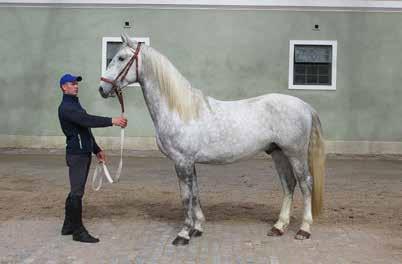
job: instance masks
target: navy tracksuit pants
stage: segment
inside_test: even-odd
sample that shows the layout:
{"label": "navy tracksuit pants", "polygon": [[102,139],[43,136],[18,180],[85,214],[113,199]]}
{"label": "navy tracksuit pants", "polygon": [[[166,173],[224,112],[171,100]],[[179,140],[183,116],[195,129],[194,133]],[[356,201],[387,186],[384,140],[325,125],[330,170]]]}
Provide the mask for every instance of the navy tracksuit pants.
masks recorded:
{"label": "navy tracksuit pants", "polygon": [[92,157],[92,153],[88,153],[84,154],[66,154],[66,162],[69,169],[70,191],[70,195],[76,196],[83,197],[85,191],[85,187],[88,176],[90,166]]}

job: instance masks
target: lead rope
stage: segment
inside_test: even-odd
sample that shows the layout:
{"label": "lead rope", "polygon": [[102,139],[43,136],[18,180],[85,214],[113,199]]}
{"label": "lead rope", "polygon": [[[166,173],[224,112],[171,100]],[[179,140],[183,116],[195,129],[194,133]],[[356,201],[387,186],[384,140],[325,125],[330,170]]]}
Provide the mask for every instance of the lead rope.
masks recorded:
{"label": "lead rope", "polygon": [[[124,128],[121,129],[120,138],[120,161],[114,179],[112,178],[108,169],[104,161],[99,162],[95,169],[92,179],[92,187],[94,191],[99,191],[101,188],[103,183],[103,179],[102,174],[99,178],[99,174],[102,169],[103,171],[105,176],[109,183],[113,183],[118,182],[121,175],[123,164],[123,150],[125,134],[124,132]],[[123,118],[123,113],[122,116]]]}
{"label": "lead rope", "polygon": [[[120,138],[120,161],[114,179],[112,178],[110,173],[104,161],[99,162],[95,169],[92,179],[92,187],[94,191],[98,191],[101,189],[103,182],[103,177],[99,173],[103,170],[105,176],[109,183],[113,183],[118,182],[121,175],[123,164],[123,150],[125,134],[124,132],[124,128],[121,129]],[[123,112],[122,114],[122,118],[124,116]]]}
{"label": "lead rope", "polygon": [[[103,177],[98,177],[100,171],[103,169],[104,174],[109,182],[110,183],[118,182],[121,175],[123,163],[123,150],[125,134],[124,132],[124,128],[121,128],[120,141],[120,160],[118,168],[115,176],[113,181],[113,179],[110,174],[108,169],[104,161],[99,162],[95,169],[92,179],[92,187],[94,191],[98,191],[101,189],[103,182]],[[121,117],[124,117],[124,111],[125,113],[123,96],[121,90],[116,92],[121,106]],[[95,184],[98,182],[98,185]]]}

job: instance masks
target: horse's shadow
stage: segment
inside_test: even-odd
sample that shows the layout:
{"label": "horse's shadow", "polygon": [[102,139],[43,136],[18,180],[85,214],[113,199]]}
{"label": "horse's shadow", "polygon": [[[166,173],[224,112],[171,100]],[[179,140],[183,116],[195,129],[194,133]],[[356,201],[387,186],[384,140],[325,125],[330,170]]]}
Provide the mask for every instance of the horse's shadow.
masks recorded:
{"label": "horse's shadow", "polygon": [[[150,220],[172,222],[179,222],[184,220],[184,210],[180,203],[165,201],[158,202],[139,199],[131,199],[129,200],[121,200],[106,204],[97,204],[93,203],[86,205],[85,212],[85,218],[90,219],[94,219],[99,218],[104,219],[109,217],[114,219],[118,218],[127,219],[134,218],[140,220]],[[276,219],[280,208],[275,208],[269,205],[260,203],[239,201],[240,202],[213,202],[205,201],[201,206],[207,221],[240,221],[263,222],[273,223]]]}

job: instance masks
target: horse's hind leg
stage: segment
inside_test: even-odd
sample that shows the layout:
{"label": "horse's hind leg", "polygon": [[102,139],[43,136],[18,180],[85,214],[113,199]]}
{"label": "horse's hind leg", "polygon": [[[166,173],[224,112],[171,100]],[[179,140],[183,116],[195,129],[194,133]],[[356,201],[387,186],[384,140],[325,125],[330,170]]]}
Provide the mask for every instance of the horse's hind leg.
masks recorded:
{"label": "horse's hind leg", "polygon": [[289,160],[292,165],[294,173],[299,184],[303,197],[304,202],[304,206],[303,221],[300,229],[297,233],[295,237],[297,239],[302,240],[310,238],[311,234],[311,226],[313,222],[311,201],[312,203],[312,190],[313,180],[311,175],[310,175],[307,158],[295,157],[291,157]]}
{"label": "horse's hind leg", "polygon": [[190,236],[194,236],[197,237],[202,235],[203,231],[202,224],[205,220],[205,218],[201,208],[201,206],[199,198],[199,193],[197,177],[196,171],[194,165],[193,174],[193,182],[192,186],[193,190],[192,195],[193,193],[193,202],[192,200],[193,208],[194,226],[193,228],[190,232]]}
{"label": "horse's hind leg", "polygon": [[177,163],[175,167],[179,182],[180,192],[184,209],[185,217],[185,221],[184,226],[178,234],[176,238],[171,244],[178,245],[185,245],[189,243],[190,237],[190,232],[194,225],[193,202],[193,182],[194,164],[182,165],[177,165]]}
{"label": "horse's hind leg", "polygon": [[296,183],[296,180],[294,176],[293,171],[288,159],[281,150],[276,150],[271,153],[276,169],[280,178],[281,184],[283,189],[284,197],[281,210],[277,221],[270,231],[268,233],[269,236],[279,236],[283,234],[290,221],[290,215],[293,198],[293,195]]}

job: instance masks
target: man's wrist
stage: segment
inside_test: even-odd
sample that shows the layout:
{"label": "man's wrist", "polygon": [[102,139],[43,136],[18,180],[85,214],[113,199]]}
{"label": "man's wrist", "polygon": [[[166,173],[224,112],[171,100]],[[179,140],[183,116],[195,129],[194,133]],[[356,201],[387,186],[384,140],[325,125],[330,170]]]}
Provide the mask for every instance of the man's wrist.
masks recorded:
{"label": "man's wrist", "polygon": [[95,148],[94,151],[95,156],[96,155],[102,151],[102,149],[98,147],[99,148]]}

